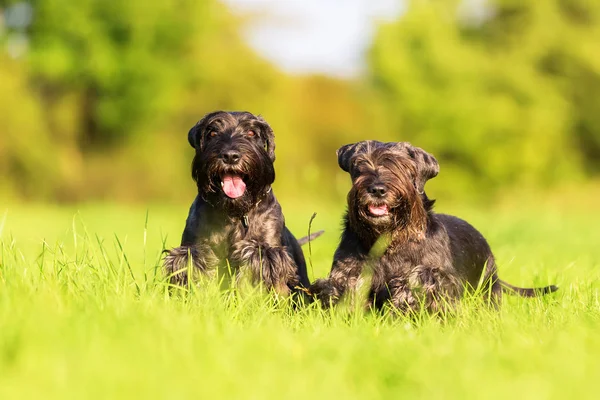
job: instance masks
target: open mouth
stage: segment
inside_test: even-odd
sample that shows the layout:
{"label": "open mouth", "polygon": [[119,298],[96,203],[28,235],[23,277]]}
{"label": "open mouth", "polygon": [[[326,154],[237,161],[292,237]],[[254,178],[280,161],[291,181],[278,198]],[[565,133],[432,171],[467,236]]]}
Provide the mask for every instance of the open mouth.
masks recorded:
{"label": "open mouth", "polygon": [[368,211],[371,216],[376,217],[381,217],[389,215],[389,210],[388,206],[384,204],[380,205],[370,204],[368,207]]}
{"label": "open mouth", "polygon": [[244,195],[246,188],[246,184],[244,181],[242,176],[233,174],[224,174],[221,178],[221,187],[226,196],[232,199],[236,199]]}

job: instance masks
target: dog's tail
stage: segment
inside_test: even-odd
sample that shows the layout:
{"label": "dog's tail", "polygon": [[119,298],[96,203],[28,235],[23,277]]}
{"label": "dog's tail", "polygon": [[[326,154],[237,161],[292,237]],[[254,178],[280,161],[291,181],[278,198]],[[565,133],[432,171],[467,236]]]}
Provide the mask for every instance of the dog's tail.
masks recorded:
{"label": "dog's tail", "polygon": [[554,285],[536,288],[523,288],[514,286],[504,281],[500,280],[499,281],[504,293],[514,295],[518,295],[524,297],[534,297],[544,295],[558,291],[558,287]]}
{"label": "dog's tail", "polygon": [[308,236],[303,237],[297,240],[300,246],[304,245],[320,236],[324,233],[324,230],[320,230],[311,234]]}

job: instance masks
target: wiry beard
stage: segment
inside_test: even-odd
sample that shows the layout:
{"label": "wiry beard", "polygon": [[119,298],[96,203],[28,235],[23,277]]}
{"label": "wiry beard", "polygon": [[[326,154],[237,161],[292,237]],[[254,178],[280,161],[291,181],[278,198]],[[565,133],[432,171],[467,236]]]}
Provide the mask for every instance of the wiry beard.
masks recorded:
{"label": "wiry beard", "polygon": [[[208,147],[201,152],[197,152],[192,164],[192,175],[197,184],[199,195],[212,206],[222,210],[228,215],[234,217],[240,217],[247,214],[262,198],[268,191],[275,178],[273,163],[264,150],[249,143],[240,143],[237,148],[242,156],[236,165],[225,164],[219,157],[220,150],[218,144]],[[222,186],[223,178],[228,175],[241,177],[245,184],[245,191],[239,198],[230,198],[224,192]]]}
{"label": "wiry beard", "polygon": [[[350,226],[368,248],[382,235],[390,233],[393,239],[406,238],[414,238],[425,230],[427,211],[421,198],[415,190],[407,193],[395,193],[383,199],[375,199],[359,187],[353,187],[348,195],[348,222]],[[387,206],[388,211],[386,215],[380,216],[374,216],[369,211],[369,205],[375,204]]]}
{"label": "wiry beard", "polygon": [[[398,229],[401,229],[406,226],[410,218],[410,213],[407,201],[401,201],[375,200],[370,196],[362,193],[359,189],[353,188],[348,195],[349,219],[350,224],[356,231],[368,233],[375,236]],[[383,205],[387,206],[388,214],[381,216],[374,216],[369,211],[369,206],[373,204]]]}

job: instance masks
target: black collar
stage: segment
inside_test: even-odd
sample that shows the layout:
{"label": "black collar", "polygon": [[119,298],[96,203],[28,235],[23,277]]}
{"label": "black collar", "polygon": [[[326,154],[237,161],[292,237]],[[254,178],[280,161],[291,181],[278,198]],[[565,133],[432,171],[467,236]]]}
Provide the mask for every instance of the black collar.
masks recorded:
{"label": "black collar", "polygon": [[[249,219],[247,214],[246,214],[242,216],[241,221],[242,225],[244,229],[244,236],[248,233],[249,223]],[[272,188],[270,185],[269,188],[264,194],[258,201],[255,206],[256,207],[266,196],[267,195],[271,192]]]}

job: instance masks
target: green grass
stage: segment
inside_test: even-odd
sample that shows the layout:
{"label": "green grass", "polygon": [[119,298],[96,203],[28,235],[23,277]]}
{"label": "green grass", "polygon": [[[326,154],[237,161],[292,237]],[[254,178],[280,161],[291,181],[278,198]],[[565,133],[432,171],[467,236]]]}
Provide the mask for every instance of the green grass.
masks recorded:
{"label": "green grass", "polygon": [[[506,298],[501,313],[478,311],[469,303],[445,323],[425,318],[413,324],[402,319],[351,312],[324,312],[312,307],[297,311],[257,292],[240,295],[220,291],[211,283],[186,296],[170,297],[155,273],[163,243],[172,247],[178,242],[187,210],[183,207],[89,205],[80,207],[19,206],[0,209],[0,399],[61,398],[250,398],[255,399],[368,398],[595,398],[600,389],[600,250],[599,213],[524,206],[492,209],[443,208],[472,222],[488,238],[497,257],[502,277],[517,285],[557,283],[560,287],[558,294],[538,299]],[[312,277],[326,275],[339,234],[339,219],[343,208],[320,206],[312,229],[327,229],[327,233],[312,244]],[[299,236],[305,233],[312,209],[284,204],[289,226]]]}

